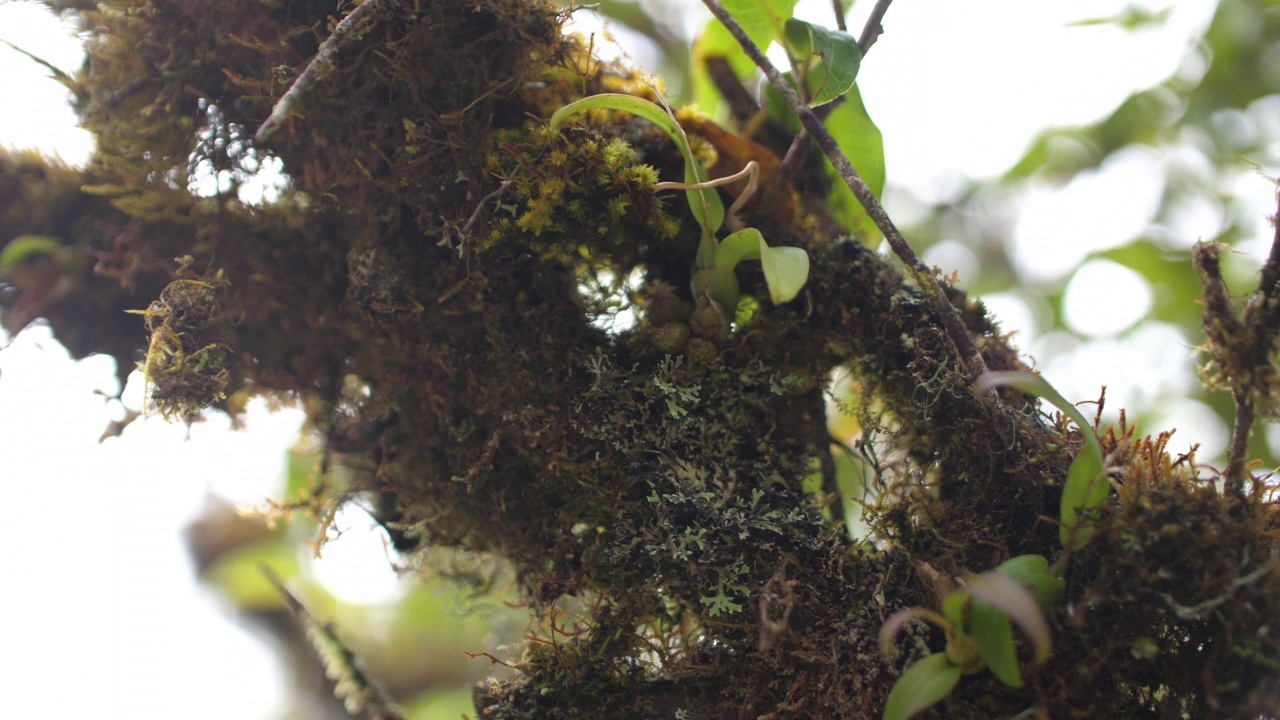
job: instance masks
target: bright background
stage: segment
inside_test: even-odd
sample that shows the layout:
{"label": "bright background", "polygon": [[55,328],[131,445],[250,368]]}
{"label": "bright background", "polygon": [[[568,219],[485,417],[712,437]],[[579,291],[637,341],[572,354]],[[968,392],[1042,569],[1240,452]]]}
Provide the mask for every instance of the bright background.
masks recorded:
{"label": "bright background", "polygon": [[[116,391],[112,362],[99,357],[74,363],[42,325],[21,332],[0,354],[0,584],[4,589],[3,634],[18,670],[6,673],[5,717],[228,718],[279,718],[287,704],[283,673],[270,647],[234,619],[218,596],[196,583],[182,533],[212,493],[248,508],[281,491],[288,447],[296,441],[302,413],[253,404],[239,433],[217,415],[188,429],[143,417],[118,438],[97,442],[108,422],[123,417],[126,406],[104,399]],[[885,204],[901,225],[927,224],[941,206],[972,200],[967,190],[1010,169],[1046,128],[1093,124],[1110,114],[1132,93],[1180,75],[1193,80],[1205,70],[1191,50],[1213,16],[1215,1],[1181,0],[1164,23],[1130,32],[1111,24],[1072,26],[1074,21],[1120,14],[1127,3],[1109,0],[928,2],[902,0],[889,9],[884,34],[864,63],[859,82],[867,107],[884,134],[889,183]],[[975,287],[1057,388],[1070,399],[1093,399],[1105,382],[1110,406],[1143,413],[1152,430],[1176,425],[1181,442],[1200,441],[1202,461],[1221,456],[1228,429],[1209,404],[1187,396],[1197,385],[1190,351],[1199,337],[1150,318],[1154,291],[1139,273],[1097,255],[1152,230],[1170,169],[1203,162],[1191,148],[1128,147],[1064,183],[1036,177],[999,196],[998,211],[963,229],[932,227],[925,262],[958,272],[961,285]],[[1222,190],[1224,199],[1161,215],[1161,237],[1173,251],[1219,234],[1229,211],[1239,225],[1235,277],[1247,279],[1270,245],[1266,215],[1274,210],[1271,182],[1242,161],[1251,160],[1275,176],[1280,150],[1280,127],[1260,125],[1262,154],[1244,158]],[[0,44],[0,77],[5,78],[0,118],[0,143],[11,148],[37,148],[73,163],[85,163],[93,141],[75,126],[65,91],[39,65]],[[408,591],[391,567],[380,530],[366,514],[354,509],[338,517],[341,537],[328,545],[312,572],[337,598],[354,606],[386,602]],[[0,1],[0,37],[72,73],[83,60],[75,37],[41,6]],[[661,66],[656,44],[617,24],[609,26],[618,46],[598,38],[605,54],[623,52],[647,68]],[[708,17],[698,4],[670,1],[652,16],[668,18],[675,33],[691,36]],[[981,247],[999,240],[1019,279],[1017,286],[988,282]],[[829,1],[802,2],[799,17],[829,24]],[[135,373],[123,400],[134,408],[141,405],[142,384]],[[864,0],[851,12],[850,27],[859,30],[872,2]],[[583,10],[575,25],[584,32],[600,31],[600,22]],[[1280,456],[1280,434],[1270,428],[1271,453]],[[1044,297],[1057,297],[1058,317]]]}

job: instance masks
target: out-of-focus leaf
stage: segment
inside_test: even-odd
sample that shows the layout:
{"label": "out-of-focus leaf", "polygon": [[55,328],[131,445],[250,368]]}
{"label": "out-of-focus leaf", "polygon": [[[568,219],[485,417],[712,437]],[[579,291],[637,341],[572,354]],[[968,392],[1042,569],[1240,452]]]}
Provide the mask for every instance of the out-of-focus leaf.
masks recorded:
{"label": "out-of-focus leaf", "polygon": [[926,608],[917,606],[900,609],[887,618],[880,629],[878,639],[882,653],[887,655],[892,651],[893,641],[897,634],[907,622],[918,619],[928,620],[936,625],[949,631],[952,627],[952,623],[945,617],[937,612]]}
{"label": "out-of-focus leaf", "polygon": [[1023,684],[1017,662],[1017,656],[1010,619],[1006,614],[994,606],[981,600],[973,600],[969,610],[969,626],[971,635],[981,657],[991,671],[1005,684],[1011,687],[1020,688]]}
{"label": "out-of-focus leaf", "polygon": [[1048,561],[1043,555],[1029,554],[1011,558],[998,566],[996,571],[1024,585],[1030,587],[1044,607],[1054,607],[1060,603],[1065,592],[1065,581],[1051,573]]}
{"label": "out-of-focus leaf", "polygon": [[[1188,253],[1184,251],[1174,251],[1163,248],[1149,240],[1140,239],[1097,254],[1096,257],[1108,259],[1131,269],[1143,276],[1152,290],[1153,298],[1152,316],[1156,319],[1174,324],[1191,333],[1200,334],[1202,308],[1196,302],[1199,296],[1199,280]],[[1188,288],[1195,288],[1196,292],[1188,292]]]}
{"label": "out-of-focus leaf", "polygon": [[769,44],[783,32],[784,25],[792,16],[797,0],[723,0],[724,6],[757,46],[766,51]]}
{"label": "out-of-focus leaf", "polygon": [[[744,79],[755,73],[756,65],[742,50],[738,42],[719,20],[712,19],[695,41],[693,47],[693,101],[711,117],[722,120],[724,115],[720,110],[723,104],[720,94],[706,70],[706,59],[710,57],[724,58],[738,79]],[[729,0],[724,3],[726,8],[757,46],[765,51],[782,30],[784,22],[791,17],[797,0]]]}
{"label": "out-of-focus leaf", "polygon": [[1156,27],[1164,25],[1172,15],[1173,7],[1169,6],[1157,11],[1134,5],[1127,5],[1124,9],[1114,15],[1102,17],[1090,18],[1069,23],[1069,26],[1080,27],[1102,25],[1114,25],[1129,31],[1134,31],[1151,27]]}
{"label": "out-of-focus leaf", "polygon": [[284,582],[300,573],[300,566],[295,545],[284,538],[280,538],[229,552],[217,560],[204,574],[204,580],[211,586],[216,588],[240,610],[257,611],[282,608],[286,603],[277,588],[264,573],[263,566],[269,567]]}
{"label": "out-of-focus leaf", "polygon": [[958,683],[962,672],[961,668],[952,664],[943,653],[935,653],[924,658],[909,667],[893,686],[887,699],[883,720],[904,720],[944,699]]}
{"label": "out-of-focus leaf", "polygon": [[40,235],[21,235],[10,240],[0,251],[0,270],[5,270],[37,256],[54,254],[60,246],[59,240],[55,237]]}
{"label": "out-of-focus leaf", "polygon": [[462,686],[433,689],[410,702],[405,709],[409,720],[454,720],[467,717],[474,717],[475,709],[472,687],[468,684]]}
{"label": "out-of-focus leaf", "polygon": [[817,79],[810,88],[814,96],[808,101],[814,106],[825,104],[846,93],[854,86],[861,59],[861,52],[855,38],[847,33],[834,31],[793,18],[786,21],[785,31],[788,48],[802,66],[807,66],[811,56],[819,60]]}
{"label": "out-of-focus leaf", "polygon": [[[1035,661],[1039,663],[1047,659],[1051,651],[1051,634],[1047,623],[1034,596],[1026,587],[1004,574],[993,571],[976,576],[963,588],[963,592],[996,608],[1018,625],[1032,643]],[[971,606],[971,619],[973,610]]]}

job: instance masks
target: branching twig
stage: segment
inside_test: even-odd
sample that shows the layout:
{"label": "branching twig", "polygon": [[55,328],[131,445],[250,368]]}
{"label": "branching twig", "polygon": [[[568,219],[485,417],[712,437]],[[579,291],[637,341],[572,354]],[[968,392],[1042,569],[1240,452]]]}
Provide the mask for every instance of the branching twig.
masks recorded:
{"label": "branching twig", "polygon": [[379,7],[388,4],[395,4],[399,0],[366,0],[354,8],[334,29],[331,35],[321,46],[313,59],[276,104],[267,120],[263,122],[253,137],[257,143],[265,142],[276,131],[309,88],[332,69],[335,56],[340,48],[353,34],[353,30],[364,17]]}
{"label": "branching twig", "polygon": [[905,265],[932,305],[972,379],[985,372],[985,365],[972,338],[964,326],[957,310],[951,305],[935,275],[926,267],[906,241],[822,122],[799,96],[718,0],[702,0],[714,16],[722,22],[800,119],[806,131],[813,137],[888,241],[894,252]]}

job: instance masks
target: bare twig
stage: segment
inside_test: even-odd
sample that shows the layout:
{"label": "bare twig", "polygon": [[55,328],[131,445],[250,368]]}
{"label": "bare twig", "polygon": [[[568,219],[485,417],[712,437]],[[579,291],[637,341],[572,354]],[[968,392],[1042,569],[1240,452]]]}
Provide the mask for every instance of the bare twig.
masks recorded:
{"label": "bare twig", "polygon": [[312,86],[332,69],[335,56],[342,45],[353,36],[353,30],[365,16],[382,6],[390,4],[397,4],[399,0],[366,0],[354,8],[334,29],[331,35],[321,46],[316,55],[276,104],[267,120],[263,122],[255,134],[254,138],[256,142],[264,142],[274,134],[300,99]]}
{"label": "bare twig", "polygon": [[859,47],[864,57],[883,32],[882,20],[893,0],[878,0],[864,27],[859,39]]}
{"label": "bare twig", "polygon": [[848,31],[845,17],[845,8],[842,0],[832,0],[833,9],[836,20],[837,28],[842,32]]}
{"label": "bare twig", "polygon": [[813,137],[880,230],[930,302],[971,378],[975,378],[985,372],[985,365],[956,308],[950,304],[936,276],[926,267],[906,241],[837,143],[814,112],[810,109],[718,0],[702,0],[714,16],[722,22],[800,119],[806,131]]}

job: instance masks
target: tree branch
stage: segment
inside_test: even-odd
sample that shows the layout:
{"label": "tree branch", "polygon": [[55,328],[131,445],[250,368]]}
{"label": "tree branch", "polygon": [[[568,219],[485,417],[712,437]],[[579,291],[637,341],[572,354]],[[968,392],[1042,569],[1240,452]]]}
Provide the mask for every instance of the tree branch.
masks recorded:
{"label": "tree branch", "polygon": [[271,114],[262,124],[255,133],[254,140],[259,143],[265,142],[275,133],[293,108],[312,85],[332,69],[333,61],[339,49],[353,34],[354,29],[363,17],[383,5],[394,4],[399,0],[366,0],[355,7],[334,29],[331,35],[321,46],[316,55],[301,74],[275,105]]}
{"label": "tree branch", "polygon": [[975,378],[985,371],[985,364],[972,338],[964,326],[957,310],[951,305],[934,273],[924,265],[889,217],[883,207],[857,172],[845,154],[817,116],[798,95],[724,7],[720,0],[702,0],[714,16],[722,22],[800,119],[805,129],[815,140],[883,234],[895,253],[907,268],[930,302],[949,336],[969,376]]}

